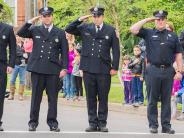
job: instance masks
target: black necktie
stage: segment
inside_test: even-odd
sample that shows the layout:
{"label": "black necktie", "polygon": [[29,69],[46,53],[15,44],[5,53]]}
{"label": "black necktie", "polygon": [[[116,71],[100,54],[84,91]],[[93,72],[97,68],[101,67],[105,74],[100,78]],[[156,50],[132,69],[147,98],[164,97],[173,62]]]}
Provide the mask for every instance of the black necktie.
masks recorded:
{"label": "black necktie", "polygon": [[98,34],[100,30],[100,26],[97,26],[97,32]]}
{"label": "black necktie", "polygon": [[49,32],[49,28],[47,26],[45,29],[48,34]]}
{"label": "black necktie", "polygon": [[100,31],[100,26],[97,26],[96,35],[98,35]]}

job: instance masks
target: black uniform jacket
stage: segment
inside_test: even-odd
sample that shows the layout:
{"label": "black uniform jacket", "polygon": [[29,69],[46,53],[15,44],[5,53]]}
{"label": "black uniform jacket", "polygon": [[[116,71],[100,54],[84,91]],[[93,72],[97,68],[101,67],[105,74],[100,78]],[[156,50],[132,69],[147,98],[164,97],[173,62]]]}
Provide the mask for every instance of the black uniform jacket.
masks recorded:
{"label": "black uniform jacket", "polygon": [[68,63],[68,45],[64,31],[54,26],[53,26],[52,30],[48,33],[49,32],[45,29],[44,25],[37,26],[33,26],[32,24],[27,23],[23,25],[23,26],[18,32],[17,34],[22,37],[27,38],[32,38],[33,40],[33,49],[28,62],[27,70],[31,72],[41,73],[42,74],[51,74],[58,75],[62,68],[63,69],[67,69]]}
{"label": "black uniform jacket", "polygon": [[[8,64],[8,66],[13,67],[14,67],[15,63],[16,53],[16,41],[13,29],[13,27],[8,25],[1,22],[0,23],[0,62],[2,62],[6,64]],[[9,45],[9,57],[7,60],[7,48]]]}
{"label": "black uniform jacket", "polygon": [[[66,28],[66,32],[76,35],[80,36],[82,40],[82,47],[81,56],[80,69],[91,73],[96,73],[109,74],[111,69],[113,69],[118,70],[119,64],[120,50],[119,45],[119,41],[116,35],[115,29],[111,26],[104,23],[102,28],[100,32],[96,34],[96,29],[94,24],[93,23],[89,24],[80,24],[83,23],[78,20],[77,20],[69,24]],[[111,56],[111,48],[112,50],[112,59]]]}

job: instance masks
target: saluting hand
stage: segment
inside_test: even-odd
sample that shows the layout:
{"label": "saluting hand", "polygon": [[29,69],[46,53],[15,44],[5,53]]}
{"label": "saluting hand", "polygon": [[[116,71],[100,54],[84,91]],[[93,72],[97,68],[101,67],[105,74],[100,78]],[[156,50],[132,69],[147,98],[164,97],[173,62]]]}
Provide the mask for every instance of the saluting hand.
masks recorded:
{"label": "saluting hand", "polygon": [[34,17],[28,21],[31,22],[33,24],[34,24],[39,20],[41,16],[38,16]]}
{"label": "saluting hand", "polygon": [[149,22],[153,22],[158,19],[160,18],[157,17],[149,17],[151,18],[146,18],[146,21]]}
{"label": "saluting hand", "polygon": [[78,19],[81,21],[86,21],[91,17],[93,16],[91,15],[85,15],[87,16],[82,16]]}

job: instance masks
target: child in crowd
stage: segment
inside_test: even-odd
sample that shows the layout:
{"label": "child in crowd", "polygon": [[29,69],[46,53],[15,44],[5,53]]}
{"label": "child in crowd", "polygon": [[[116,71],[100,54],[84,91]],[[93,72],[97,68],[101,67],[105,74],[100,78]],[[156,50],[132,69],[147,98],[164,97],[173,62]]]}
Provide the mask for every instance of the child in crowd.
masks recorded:
{"label": "child in crowd", "polygon": [[126,54],[123,58],[122,71],[122,80],[124,84],[124,104],[131,104],[132,102],[132,96],[131,87],[132,73],[130,69],[129,70],[128,66],[130,62],[130,57],[127,55]]}
{"label": "child in crowd", "polygon": [[75,98],[74,97],[76,89],[75,86],[75,82],[74,77],[72,73],[73,67],[73,63],[75,56],[74,51],[75,43],[75,39],[74,35],[73,35],[66,33],[66,37],[68,41],[68,48],[69,46],[68,57],[69,61],[68,65],[67,74],[64,78],[63,81],[64,97],[68,98],[67,99],[67,100]]}
{"label": "child in crowd", "polygon": [[144,60],[141,56],[141,50],[139,46],[137,45],[135,46],[134,46],[133,50],[134,56],[128,66],[128,68],[132,70],[132,85],[133,101],[133,105],[134,107],[138,107],[138,106],[143,104],[144,100],[143,91],[143,82],[144,66]]}
{"label": "child in crowd", "polygon": [[181,81],[181,89],[178,91],[177,96],[177,103],[183,104],[182,105],[182,110],[180,116],[179,116],[175,119],[182,121],[184,121],[184,75]]}
{"label": "child in crowd", "polygon": [[79,71],[80,61],[80,57],[81,49],[80,47],[76,47],[74,50],[75,57],[73,63],[73,69],[72,73],[74,76],[75,81],[76,85],[76,98],[73,100],[80,100],[80,96],[83,96],[83,92],[82,81],[82,74],[80,70]]}
{"label": "child in crowd", "polygon": [[[178,92],[181,87],[181,81],[174,78],[172,91],[171,96],[172,96],[171,99],[171,118],[175,119],[177,114],[177,102],[176,97]],[[176,72],[177,70],[177,65],[175,61],[173,65],[173,66],[175,70]]]}

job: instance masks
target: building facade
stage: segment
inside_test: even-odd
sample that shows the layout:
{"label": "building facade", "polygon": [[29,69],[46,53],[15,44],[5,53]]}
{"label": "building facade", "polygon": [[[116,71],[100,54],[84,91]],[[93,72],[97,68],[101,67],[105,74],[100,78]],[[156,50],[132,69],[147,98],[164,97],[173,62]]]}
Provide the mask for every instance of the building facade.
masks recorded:
{"label": "building facade", "polygon": [[47,1],[48,0],[4,0],[4,2],[8,4],[12,10],[13,16],[13,21],[12,25],[16,26],[14,27],[18,27],[20,26],[28,20],[32,18],[33,17],[38,15],[38,10],[45,5],[46,5]]}

